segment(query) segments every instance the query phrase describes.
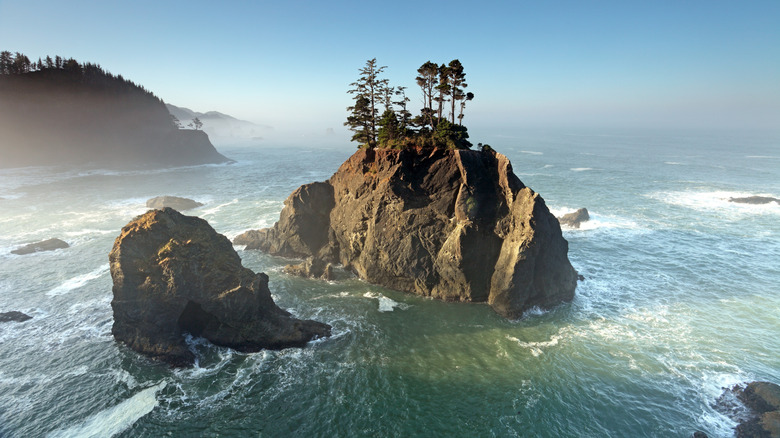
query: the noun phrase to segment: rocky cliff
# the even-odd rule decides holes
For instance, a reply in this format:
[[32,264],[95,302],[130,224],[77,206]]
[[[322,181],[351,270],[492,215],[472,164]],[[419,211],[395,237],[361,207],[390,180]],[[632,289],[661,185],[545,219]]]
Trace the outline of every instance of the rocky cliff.
[[17,74],[0,74],[0,168],[40,165],[87,164],[112,168],[177,166],[229,162],[227,158],[217,152],[203,131],[177,129],[163,102],[147,90],[119,76],[114,76],[95,66],[74,64],[69,70],[53,68]]
[[330,326],[314,321],[296,319],[274,304],[268,286],[268,277],[262,273],[257,274],[242,266],[240,259],[227,238],[217,233],[202,219],[183,215],[170,208],[150,211],[136,218],[123,228],[109,256],[111,275],[113,279],[113,300],[114,324],[112,330],[115,338],[137,351],[177,366],[192,365],[194,356],[185,343],[185,333],[203,337],[216,344],[244,351],[256,351],[263,348],[278,348],[302,346],[312,339],[330,335]]
[[523,184],[514,174],[508,158],[492,151],[431,149],[371,150],[361,149],[348,159],[328,181],[307,184],[294,191],[286,201],[279,220],[272,228],[247,232],[234,242],[277,255],[291,257],[311,257],[320,261],[341,264],[369,282],[400,290],[450,301],[487,302],[500,314],[514,319],[533,306],[546,308],[573,298],[578,276],[567,258],[568,243],[563,239],[558,221],[549,211],[541,197]]

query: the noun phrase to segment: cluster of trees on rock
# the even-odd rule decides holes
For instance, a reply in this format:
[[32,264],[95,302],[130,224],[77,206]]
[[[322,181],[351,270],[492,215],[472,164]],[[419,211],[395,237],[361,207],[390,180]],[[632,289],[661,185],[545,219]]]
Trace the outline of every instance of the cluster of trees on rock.
[[[354,104],[348,107],[349,114],[344,125],[354,132],[352,140],[368,148],[381,147],[397,148],[410,147],[428,147],[469,148],[467,128],[462,124],[466,103],[474,98],[474,93],[464,91],[468,85],[465,81],[464,68],[458,59],[439,65],[428,60],[417,71],[416,83],[422,89],[423,107],[415,117],[408,109],[409,99],[406,95],[406,87],[392,87],[388,80],[380,77],[387,66],[378,66],[375,58],[367,61],[365,66],[359,70],[360,76],[357,81],[352,83],[348,93],[353,95]],[[379,115],[379,109],[383,107],[384,111]]]

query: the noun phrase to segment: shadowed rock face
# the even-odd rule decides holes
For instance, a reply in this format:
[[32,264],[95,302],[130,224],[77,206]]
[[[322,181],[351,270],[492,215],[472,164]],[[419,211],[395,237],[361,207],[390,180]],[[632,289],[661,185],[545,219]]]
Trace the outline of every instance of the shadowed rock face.
[[217,233],[202,219],[183,215],[170,208],[150,211],[136,218],[123,228],[109,256],[113,285],[114,336],[135,350],[178,367],[191,365],[195,358],[183,339],[185,333],[201,336],[216,344],[244,351],[255,351],[265,348],[274,349],[304,345],[311,339],[330,335],[330,326],[310,320],[298,320],[274,304],[268,286],[268,277],[262,273],[257,274],[242,266],[241,261],[228,239]]
[[248,232],[236,238],[236,242],[277,255],[291,257],[310,257],[331,263],[341,263],[367,281],[400,290],[450,301],[488,302],[499,314],[514,318],[535,305],[545,308],[573,298],[578,276],[567,258],[568,245],[562,236],[558,220],[550,213],[541,197],[525,186],[514,174],[508,158],[494,152],[436,149],[408,150],[360,150],[350,157],[328,181],[307,184],[294,191],[286,201],[279,220],[272,228]]

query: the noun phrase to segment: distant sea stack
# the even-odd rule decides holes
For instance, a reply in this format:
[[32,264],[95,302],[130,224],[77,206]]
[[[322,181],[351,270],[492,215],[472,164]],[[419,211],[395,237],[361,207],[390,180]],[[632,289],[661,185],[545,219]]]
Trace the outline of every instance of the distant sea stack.
[[150,92],[120,76],[115,76],[92,64],[80,64],[74,60],[50,59],[45,63],[30,63],[25,55],[2,52],[0,63],[0,145],[0,167],[15,167],[64,164],[97,165],[111,168],[162,167],[230,162],[227,158],[217,152],[203,131],[178,129],[162,101]]
[[577,283],[577,273],[568,260],[568,243],[562,236],[559,222],[549,211],[542,198],[516,178],[508,158],[491,150],[479,151],[438,148],[372,149],[363,148],[348,159],[328,181],[303,185],[288,196],[278,222],[272,228],[250,231],[236,238],[235,243],[285,257],[311,258],[321,262],[341,264],[369,282],[399,290],[449,301],[487,302],[501,315],[514,319],[532,307],[547,308],[572,299]]
[[185,343],[185,333],[205,338],[213,343],[246,352],[304,346],[310,340],[330,335],[330,326],[316,321],[296,319],[275,304],[268,287],[268,277],[263,273],[256,273],[242,266],[241,260],[228,239],[218,233],[203,219],[183,215],[171,208],[150,211],[136,218],[123,228],[109,255],[110,270],[113,281],[113,299],[111,303],[114,315],[113,336],[136,351],[176,366],[191,366],[196,359]]

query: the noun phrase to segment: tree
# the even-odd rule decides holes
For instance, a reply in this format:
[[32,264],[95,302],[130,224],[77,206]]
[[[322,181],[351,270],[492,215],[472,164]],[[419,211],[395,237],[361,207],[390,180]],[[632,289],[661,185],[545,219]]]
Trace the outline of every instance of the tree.
[[[366,66],[359,70],[361,76],[357,81],[350,84],[352,88],[347,92],[355,95],[356,105],[348,108],[348,111],[353,111],[361,97],[367,100],[367,110],[370,116],[368,121],[370,125],[368,144],[371,148],[377,145],[377,111],[376,107],[377,103],[385,94],[384,90],[387,88],[387,80],[383,80],[378,77],[384,70],[386,66],[377,67],[376,58],[366,61]],[[362,112],[366,109],[360,108]]]
[[193,119],[192,123],[195,129],[195,130],[199,130],[202,128],[203,124],[198,118],[197,117]]
[[10,51],[2,51],[0,54],[0,74],[7,74],[11,73],[11,71],[14,59]]
[[171,120],[173,124],[177,129],[181,129],[182,127],[182,125],[180,121],[175,115],[171,114],[170,113]]
[[355,141],[362,145],[364,144],[371,146],[372,136],[372,126],[373,116],[369,99],[364,95],[358,94],[355,99],[355,104],[346,109],[352,113],[348,117],[344,125],[354,132],[351,141]]
[[50,56],[46,56],[45,63],[46,68],[49,69],[54,68],[54,62]]
[[398,112],[399,120],[399,129],[401,133],[405,134],[409,124],[411,120],[411,114],[407,108],[407,104],[410,100],[405,94],[406,87],[400,86],[396,88],[395,95],[399,96],[399,100],[392,102],[402,109]]
[[438,66],[429,60],[423,64],[417,71],[418,75],[416,78],[417,85],[421,87],[423,95],[423,105],[422,114],[424,118],[427,118],[428,124],[432,127],[434,126],[433,115],[433,92],[438,83]]
[[460,112],[458,116],[459,125],[463,126],[462,125],[462,120],[464,116],[463,113],[464,110],[466,105],[466,102],[471,100],[474,98],[474,94],[470,92],[466,92],[464,100],[461,100],[460,107]]
[[438,104],[436,124],[437,122],[442,119],[444,102],[447,101],[446,96],[450,95],[451,91],[451,87],[449,81],[449,68],[443,64],[438,67],[439,79],[439,84],[435,87],[438,93],[436,100]]
[[[461,63],[457,58],[449,62],[447,73],[449,83],[451,87],[451,123],[455,124],[455,109],[456,101],[463,101],[466,97],[464,90],[468,85],[465,81],[465,76],[464,69]],[[461,105],[461,115],[462,113],[463,105]]]
[[399,124],[396,114],[391,108],[387,108],[378,123],[379,127],[378,132],[378,143],[381,145],[387,145],[400,137]]

